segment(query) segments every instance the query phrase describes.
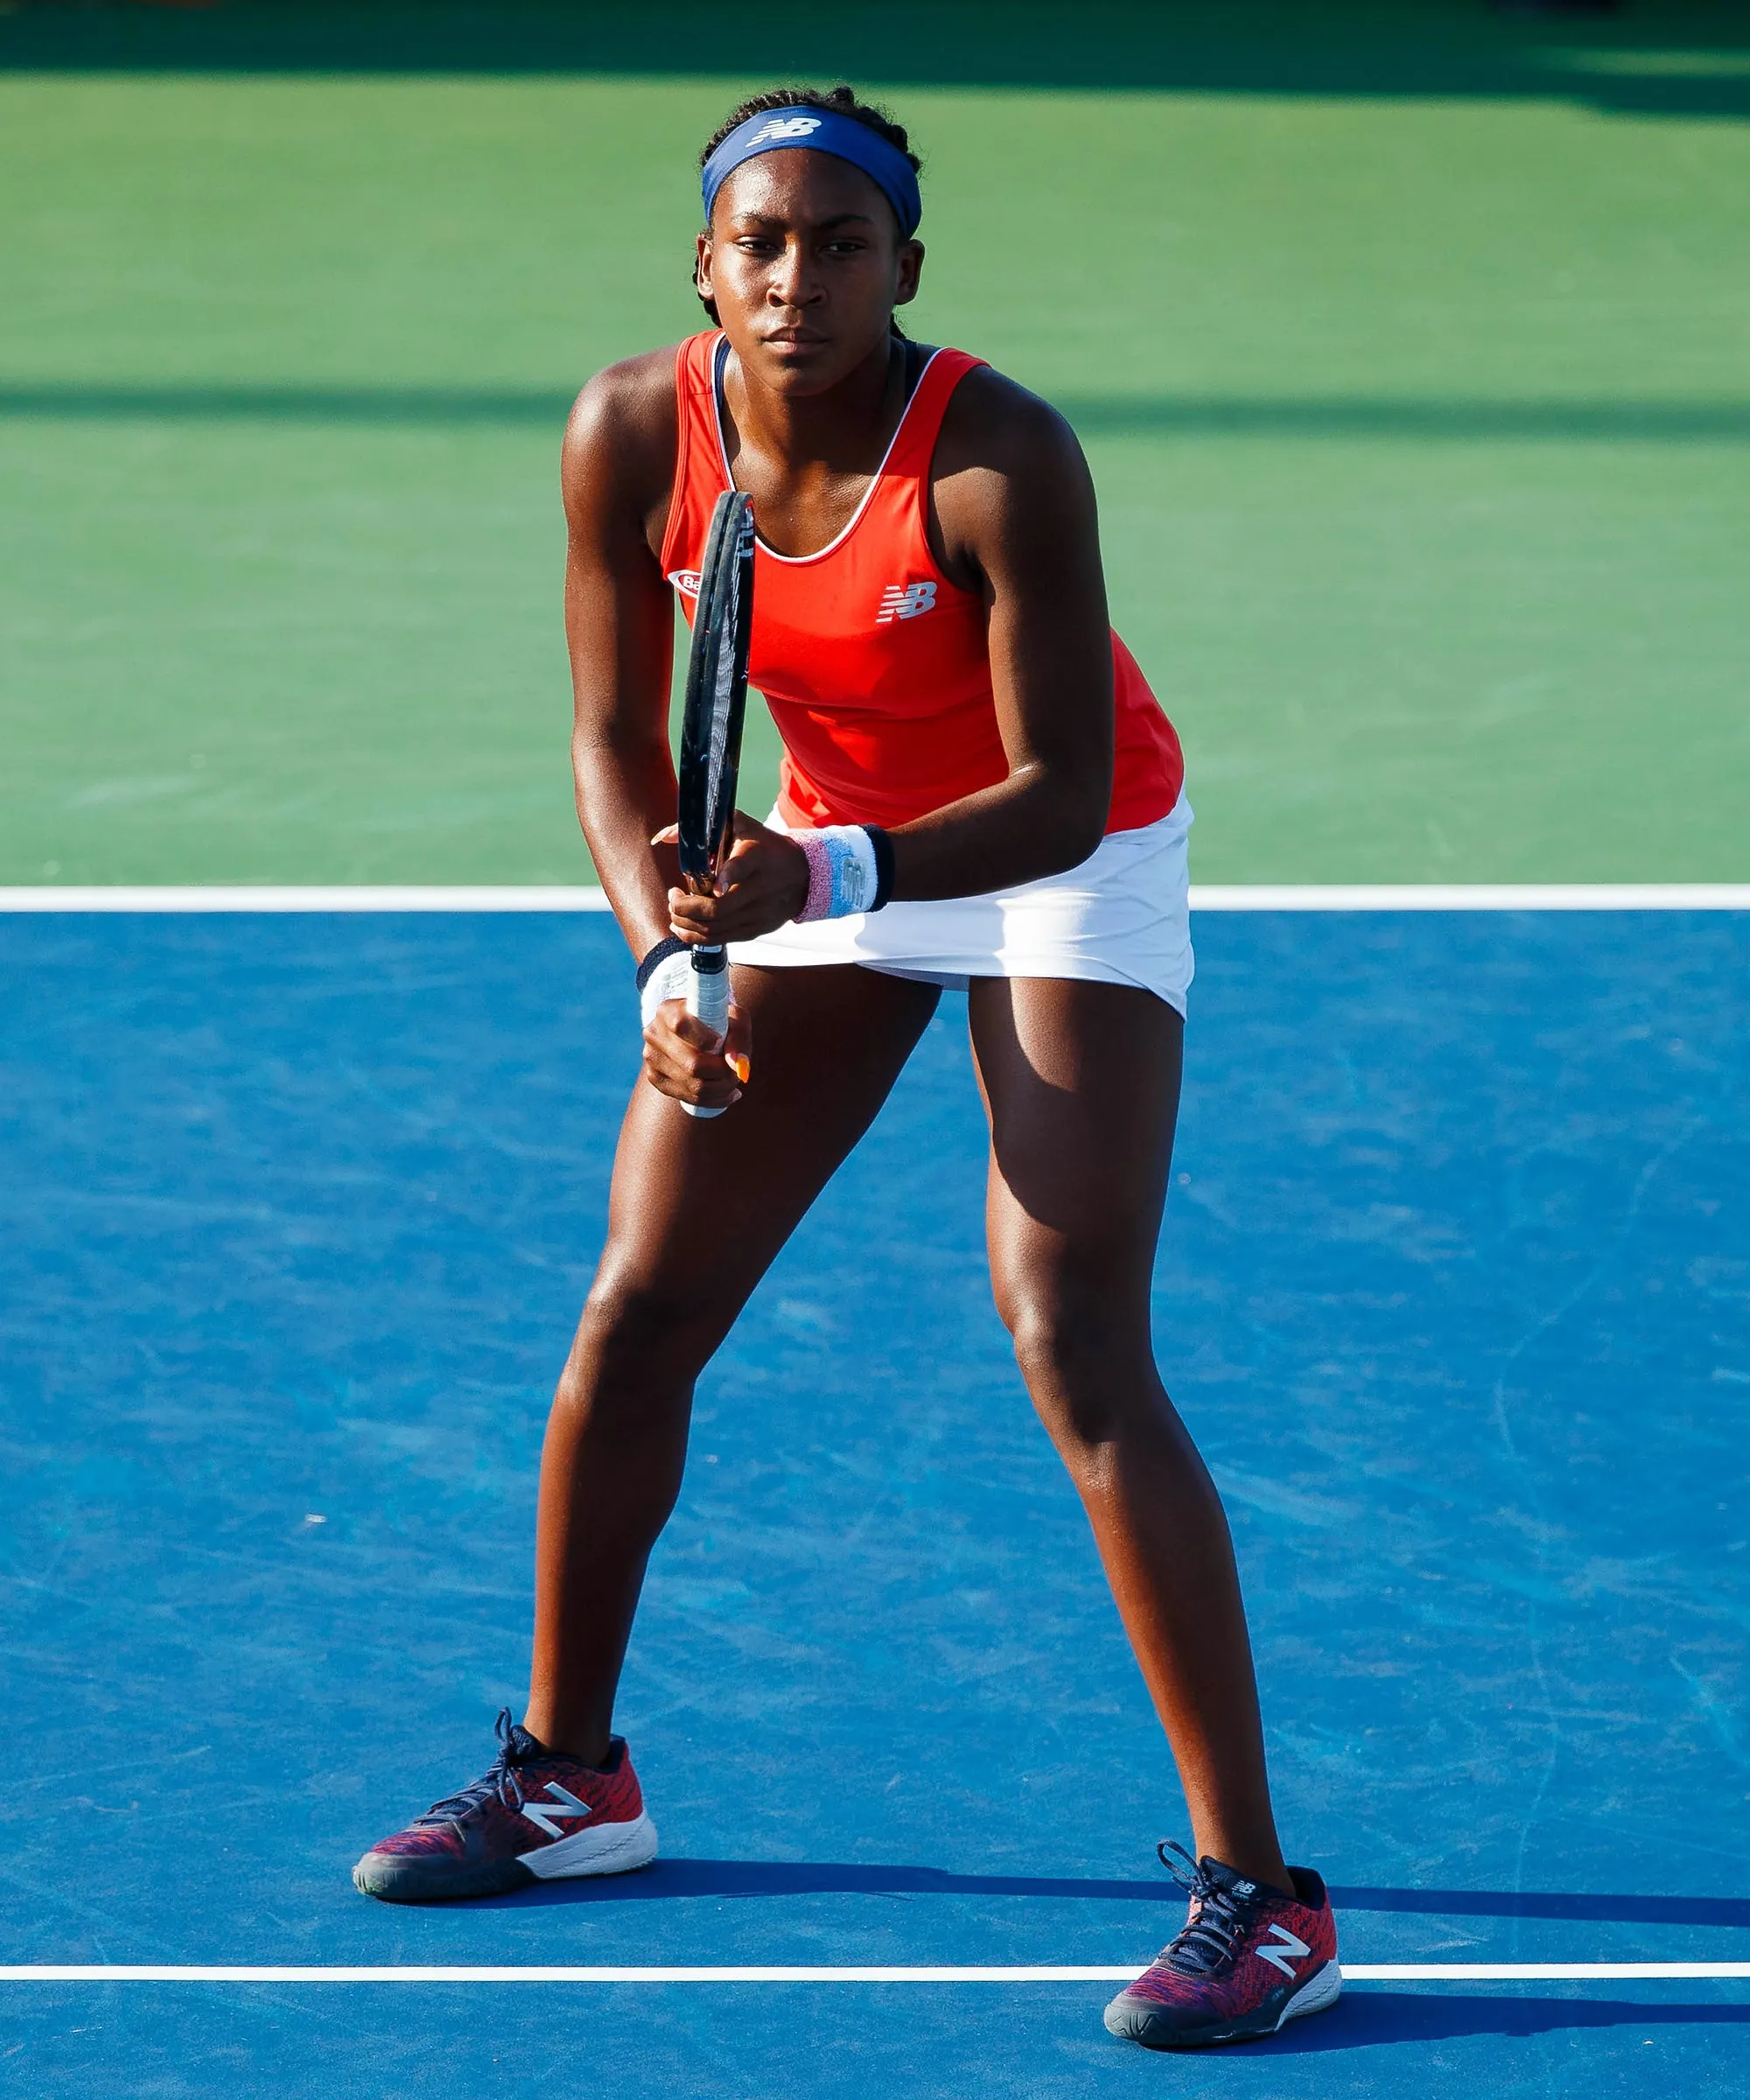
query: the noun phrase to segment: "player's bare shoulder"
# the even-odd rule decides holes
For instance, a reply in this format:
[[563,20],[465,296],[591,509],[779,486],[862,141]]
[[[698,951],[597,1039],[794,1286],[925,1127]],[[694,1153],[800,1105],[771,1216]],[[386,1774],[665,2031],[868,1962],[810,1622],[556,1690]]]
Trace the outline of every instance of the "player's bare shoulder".
[[954,391],[942,423],[934,465],[938,480],[970,470],[1028,478],[1084,470],[1081,446],[1068,420],[1047,402],[991,367],[980,367],[969,371]]
[[970,370],[955,389],[943,420],[932,464],[930,503],[950,569],[984,570],[993,542],[1044,531],[1059,536],[1096,532],[1091,476],[1075,432],[1058,410],[1012,379],[986,366]]
[[632,510],[641,519],[666,516],[673,477],[678,436],[676,390],[676,346],[671,346],[622,360],[597,373],[579,392],[568,419],[562,455],[562,486],[567,511],[575,518],[607,502],[617,510]]

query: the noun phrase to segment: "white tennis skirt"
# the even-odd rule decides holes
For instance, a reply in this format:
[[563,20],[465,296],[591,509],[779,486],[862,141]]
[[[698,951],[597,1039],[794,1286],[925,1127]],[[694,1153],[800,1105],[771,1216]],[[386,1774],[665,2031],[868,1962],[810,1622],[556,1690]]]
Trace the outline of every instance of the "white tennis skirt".
[[[962,898],[890,903],[881,912],[785,926],[772,934],[730,946],[732,962],[769,968],[853,963],[962,990],[972,976],[1055,978],[1116,983],[1152,991],[1184,1016],[1194,968],[1188,916],[1187,838],[1194,814],[1182,793],[1172,811],[1152,825],[1107,835],[1088,858],[1070,871],[1005,890]],[[774,811],[767,824],[786,829]]]

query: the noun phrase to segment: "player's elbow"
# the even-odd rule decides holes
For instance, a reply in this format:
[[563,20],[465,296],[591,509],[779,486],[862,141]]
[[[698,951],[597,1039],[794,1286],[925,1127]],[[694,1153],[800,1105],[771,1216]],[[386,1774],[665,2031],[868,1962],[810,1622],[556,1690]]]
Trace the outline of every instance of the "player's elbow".
[[1064,826],[1055,838],[1047,862],[1040,868],[1038,879],[1068,873],[1088,858],[1099,844],[1102,833],[1102,826],[1079,822],[1073,827]]
[[1096,850],[1104,833],[1111,798],[1111,776],[1110,766],[1102,773],[1091,768],[1084,777],[1059,778],[1052,782],[1049,820],[1039,829],[1040,842],[1049,856],[1049,864],[1041,868],[1040,876],[1061,874],[1081,864]]
[[1075,822],[1068,866],[1074,867],[1088,858],[1100,844],[1105,832],[1111,802],[1111,785],[1108,780],[1101,785],[1096,794],[1089,798]]

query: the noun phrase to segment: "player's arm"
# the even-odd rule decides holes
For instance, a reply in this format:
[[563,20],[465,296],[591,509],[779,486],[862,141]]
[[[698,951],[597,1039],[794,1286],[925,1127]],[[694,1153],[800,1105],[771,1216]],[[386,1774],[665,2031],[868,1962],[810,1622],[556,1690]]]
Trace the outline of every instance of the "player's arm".
[[[598,872],[634,957],[641,962],[669,934],[668,888],[676,870],[672,850],[660,855],[651,842],[676,816],[676,786],[668,732],[674,613],[670,592],[656,556],[667,515],[676,446],[673,352],[638,358],[597,375],[579,396],[568,426],[562,457],[562,489],[569,532],[564,607],[574,690],[573,768],[578,813]],[[717,1038],[675,999],[656,1008],[644,1030],[646,1074],[659,1089],[683,1101],[723,1107],[737,1097],[737,1077],[717,1046]],[[728,1048],[740,1057],[749,1050],[745,1025],[737,1024]]]
[[676,444],[672,353],[635,359],[597,374],[579,396],[568,424],[562,456],[562,489],[567,523],[564,616],[574,696],[572,758],[577,809],[596,868],[634,958],[640,959],[668,933],[668,878],[649,842],[675,816],[676,784],[667,731],[674,620],[671,595],[652,549],[653,522],[660,545],[659,512],[666,513]]
[[1093,483],[1075,434],[1049,405],[996,373],[978,370],[963,381],[942,430],[934,476],[934,551],[953,579],[984,596],[995,710],[1009,770],[1004,780],[892,831],[895,898],[929,899],[977,893],[1039,878],[1078,865],[1100,843],[1110,806],[1114,758],[1113,662]]

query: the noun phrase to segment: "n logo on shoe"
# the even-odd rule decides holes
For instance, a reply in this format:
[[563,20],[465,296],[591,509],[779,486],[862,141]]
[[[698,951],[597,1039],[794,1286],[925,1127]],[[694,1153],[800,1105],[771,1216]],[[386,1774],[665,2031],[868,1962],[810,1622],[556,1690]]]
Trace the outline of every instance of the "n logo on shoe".
[[564,1834],[559,1826],[560,1819],[586,1817],[593,1814],[591,1805],[580,1800],[556,1782],[549,1781],[546,1787],[547,1802],[525,1801],[522,1810],[522,1817],[539,1827],[549,1838],[557,1838]]
[[1258,1957],[1275,1967],[1288,1979],[1296,1980],[1297,1972],[1293,1965],[1293,1957],[1307,1956],[1311,1951],[1309,1945],[1280,1924],[1276,1922],[1269,1928],[1281,1944],[1274,1946],[1257,1945],[1253,1950]]

